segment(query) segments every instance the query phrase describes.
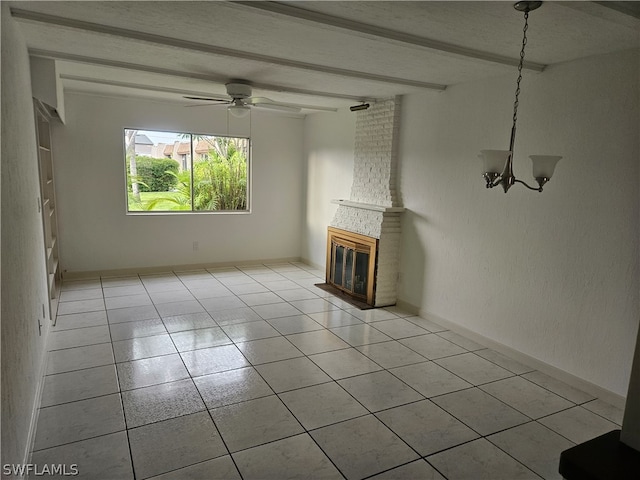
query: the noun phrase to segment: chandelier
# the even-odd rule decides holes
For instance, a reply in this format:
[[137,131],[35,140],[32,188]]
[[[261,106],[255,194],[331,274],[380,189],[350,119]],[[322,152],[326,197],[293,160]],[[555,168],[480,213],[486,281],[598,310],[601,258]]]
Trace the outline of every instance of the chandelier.
[[482,150],[479,156],[483,162],[483,176],[486,182],[486,188],[491,188],[501,185],[506,193],[514,183],[520,183],[529,189],[541,192],[544,186],[552,176],[557,163],[563,157],[555,155],[530,155],[533,166],[533,176],[538,184],[538,188],[533,187],[514,176],[512,163],[516,130],[517,114],[523,65],[527,40],[527,33],[529,12],[541,7],[542,1],[521,1],[514,4],[515,9],[524,13],[524,24],[522,46],[520,54],[513,112],[513,121],[510,140],[509,150]]

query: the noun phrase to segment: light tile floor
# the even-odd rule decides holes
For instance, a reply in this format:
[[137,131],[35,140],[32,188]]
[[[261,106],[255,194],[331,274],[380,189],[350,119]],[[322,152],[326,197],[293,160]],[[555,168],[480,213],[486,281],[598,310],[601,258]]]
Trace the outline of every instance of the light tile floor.
[[323,281],[322,273],[305,265],[287,263],[73,281],[64,283],[57,321],[50,336],[48,363],[32,461],[37,464],[77,464],[81,478],[128,479],[285,479],[289,478],[476,479],[560,478],[557,469],[561,450],[619,427],[623,413],[619,409],[422,318],[392,308],[361,311],[313,285]]

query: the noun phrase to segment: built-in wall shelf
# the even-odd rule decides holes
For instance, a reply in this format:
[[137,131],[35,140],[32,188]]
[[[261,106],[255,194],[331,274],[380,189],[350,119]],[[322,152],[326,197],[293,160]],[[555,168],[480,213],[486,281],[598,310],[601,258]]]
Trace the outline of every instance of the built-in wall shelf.
[[58,230],[53,171],[53,157],[51,149],[50,117],[47,109],[38,101],[34,99],[34,105],[36,125],[36,134],[38,145],[38,165],[39,171],[42,208],[41,207],[43,225],[46,269],[48,276],[49,305],[50,319],[55,322],[61,279],[58,244],[57,240]]

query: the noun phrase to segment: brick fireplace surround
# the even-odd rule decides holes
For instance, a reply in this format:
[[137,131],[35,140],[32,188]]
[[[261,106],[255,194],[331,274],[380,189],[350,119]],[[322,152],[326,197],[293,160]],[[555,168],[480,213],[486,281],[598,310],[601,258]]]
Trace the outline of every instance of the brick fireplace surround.
[[[374,296],[372,306],[379,307],[394,305],[397,299],[397,290],[399,255],[399,249],[401,237],[401,213],[405,210],[400,205],[396,185],[397,156],[400,110],[400,96],[383,101],[377,102],[368,109],[357,113],[353,181],[349,200],[332,200],[339,206],[330,226],[342,230],[367,236],[378,240],[378,246],[374,284]],[[332,260],[327,257],[327,264]]]

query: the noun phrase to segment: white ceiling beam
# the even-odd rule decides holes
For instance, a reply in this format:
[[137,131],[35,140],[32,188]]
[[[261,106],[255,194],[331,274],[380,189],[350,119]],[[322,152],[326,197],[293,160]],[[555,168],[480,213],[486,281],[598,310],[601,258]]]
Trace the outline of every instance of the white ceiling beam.
[[127,39],[194,51],[276,65],[308,71],[313,71],[325,74],[354,78],[390,84],[410,86],[418,88],[442,91],[446,89],[446,85],[376,74],[309,63],[221,47],[169,37],[73,19],[19,9],[11,8],[11,15],[15,20],[56,26],[75,29],[93,33],[108,35]]
[[636,1],[599,1],[581,2],[563,1],[558,3],[567,8],[573,9],[600,19],[603,19],[621,26],[637,30],[640,28],[640,2]]
[[[381,39],[420,47],[435,51],[457,55],[462,57],[485,61],[493,63],[511,66],[518,66],[520,59],[502,56],[488,52],[462,47],[457,45],[364,23],[309,10],[295,6],[273,1],[232,1],[231,3],[239,6],[263,11],[336,28],[360,33],[374,39]],[[533,62],[525,61],[522,67],[529,70],[540,72],[545,69],[546,65]]]
[[[137,71],[147,73],[212,82],[219,84],[225,84],[234,79],[224,75],[206,74],[200,74],[130,63],[66,53],[39,49],[28,49],[29,56],[55,59],[64,61]],[[296,88],[266,83],[250,82],[254,88],[269,91],[348,100],[353,101],[359,101],[376,100],[370,97],[365,97],[314,90]],[[71,80],[75,80],[96,83],[101,83],[116,86],[116,83],[110,83],[92,77],[74,78],[66,77]],[[184,93],[192,95],[201,95],[197,92],[190,92],[176,91],[172,93]],[[131,84],[121,82],[120,86],[133,88]],[[157,87],[163,89],[158,91],[170,92],[162,87]],[[155,87],[149,87],[150,91]],[[207,95],[212,96],[212,94],[203,94]]]
[[154,85],[133,83],[107,79],[66,74],[60,74],[60,79],[86,83],[118,87],[123,88],[134,89],[157,92],[175,94],[183,96],[199,96],[212,98],[227,99],[227,95],[212,94],[208,92],[172,88]]
[[[196,96],[221,100],[229,100],[231,96],[227,95],[213,94],[206,92],[191,90],[179,89],[168,87],[154,85],[124,82],[117,80],[99,79],[94,77],[90,77],[66,74],[61,74],[59,77],[64,80],[74,81],[84,83],[95,84],[123,88],[181,95],[182,97],[190,96],[188,97]],[[312,109],[321,111],[336,112],[337,108],[303,104],[295,104],[300,108]],[[253,103],[255,105],[259,104],[264,105],[264,100],[259,102],[261,97],[255,97]],[[194,106],[203,106],[201,105],[191,105]]]

